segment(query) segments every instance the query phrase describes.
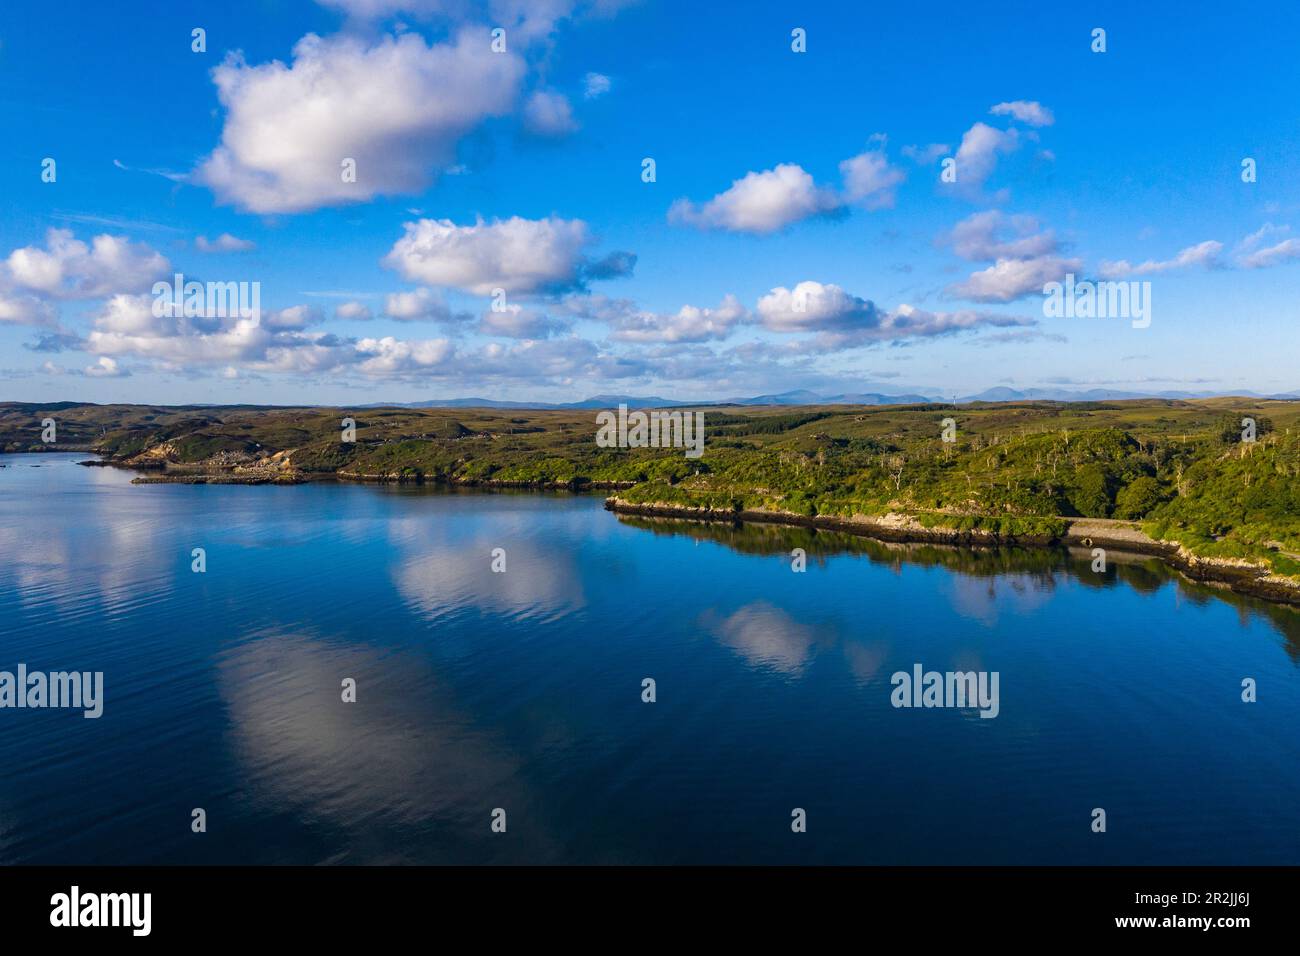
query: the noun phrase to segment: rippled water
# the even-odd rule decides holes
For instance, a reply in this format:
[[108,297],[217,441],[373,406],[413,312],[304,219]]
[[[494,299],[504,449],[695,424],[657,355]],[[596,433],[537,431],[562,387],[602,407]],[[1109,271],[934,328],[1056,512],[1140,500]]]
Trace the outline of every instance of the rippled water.
[[[1091,573],[1088,555],[902,547],[807,531],[617,519],[592,495],[473,493],[327,484],[292,487],[135,485],[126,472],[76,465],[82,454],[0,456],[0,669],[104,671],[104,717],[87,721],[79,711],[0,709],[0,862],[415,862],[1300,863],[1300,613],[1186,584],[1153,561],[1113,557],[1106,575]],[[1000,672],[1000,713],[892,708],[890,674],[913,667]],[[191,833],[192,808],[207,810],[208,833]],[[1242,678],[1258,681],[1258,703],[1241,702]],[[807,573],[791,573],[789,552],[807,550]],[[1092,808],[1106,808],[1107,833],[1091,833]],[[791,833],[793,807],[807,810],[808,832]],[[641,702],[642,678],[657,680],[657,703]],[[191,573],[194,547],[206,548],[207,573]],[[340,682],[357,680],[357,703],[341,702]],[[507,572],[490,572],[493,548],[506,549]],[[506,809],[507,833],[490,832],[491,812]]]

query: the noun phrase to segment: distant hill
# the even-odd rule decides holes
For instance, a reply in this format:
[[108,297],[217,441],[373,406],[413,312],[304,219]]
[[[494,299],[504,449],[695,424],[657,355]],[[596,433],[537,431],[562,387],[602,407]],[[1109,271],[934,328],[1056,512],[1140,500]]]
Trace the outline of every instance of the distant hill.
[[1065,388],[1034,388],[1018,389],[1002,386],[955,398],[937,392],[892,394],[878,391],[831,394],[824,394],[805,389],[718,400],[686,400],[652,396],[598,394],[576,402],[561,403],[497,400],[478,398],[435,399],[408,403],[369,403],[358,408],[474,408],[562,410],[605,409],[624,404],[631,408],[658,408],[692,406],[776,406],[865,405],[886,406],[954,402],[961,404],[979,402],[1049,401],[1058,402],[1094,402],[1145,399],[1188,400],[1232,395],[1244,397],[1295,400],[1300,398],[1300,392],[1265,395],[1249,390],[1196,392],[1183,390],[1148,391],[1111,389],[1072,390]]
[[487,408],[516,409],[558,410],[611,408],[623,403],[631,407],[669,407],[704,403],[693,403],[667,399],[655,396],[632,396],[607,394],[593,396],[577,402],[561,403],[492,400],[479,398],[436,399],[417,402],[397,403],[376,402],[354,407],[365,408],[395,407],[400,408]]

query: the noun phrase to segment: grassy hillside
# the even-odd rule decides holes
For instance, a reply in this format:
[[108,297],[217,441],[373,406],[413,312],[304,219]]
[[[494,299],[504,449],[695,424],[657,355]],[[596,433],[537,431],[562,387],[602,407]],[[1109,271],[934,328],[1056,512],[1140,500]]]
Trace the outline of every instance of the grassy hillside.
[[[8,451],[40,449],[41,418],[58,421],[58,448],[91,448],[121,463],[163,469],[304,478],[327,476],[373,480],[624,487],[623,500],[738,511],[764,509],[817,517],[910,513],[925,525],[1013,534],[1058,534],[1069,517],[1137,520],[1151,536],[1180,542],[1197,555],[1256,560],[1286,575],[1300,574],[1300,403],[1242,399],[1191,401],[1150,401],[791,408],[707,408],[704,457],[688,460],[680,449],[607,449],[596,446],[595,412],[461,409],[291,409],[0,404],[0,448]],[[1257,441],[1242,442],[1240,421],[1247,415],[1257,422]],[[341,442],[343,418],[355,420],[356,442]],[[941,441],[945,418],[956,420],[955,442]]]

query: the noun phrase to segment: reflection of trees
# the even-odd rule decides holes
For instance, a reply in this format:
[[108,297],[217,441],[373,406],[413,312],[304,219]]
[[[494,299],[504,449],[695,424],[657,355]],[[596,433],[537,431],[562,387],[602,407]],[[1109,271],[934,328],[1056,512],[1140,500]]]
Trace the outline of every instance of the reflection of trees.
[[1121,583],[1142,594],[1153,594],[1172,582],[1178,589],[1179,599],[1200,606],[1220,600],[1247,614],[1254,613],[1266,617],[1285,639],[1285,650],[1295,663],[1300,664],[1300,608],[1266,601],[1188,579],[1158,558],[1108,550],[1106,573],[1093,573],[1090,549],[1000,547],[964,547],[927,543],[893,543],[845,533],[795,526],[749,522],[710,522],[619,514],[618,521],[657,535],[682,536],[718,543],[744,554],[789,556],[794,548],[803,548],[811,566],[835,555],[859,555],[876,563],[895,567],[906,564],[924,567],[939,567],[971,577],[986,578],[1009,576],[1047,588],[1054,588],[1060,574],[1065,574],[1083,586],[1100,590]]

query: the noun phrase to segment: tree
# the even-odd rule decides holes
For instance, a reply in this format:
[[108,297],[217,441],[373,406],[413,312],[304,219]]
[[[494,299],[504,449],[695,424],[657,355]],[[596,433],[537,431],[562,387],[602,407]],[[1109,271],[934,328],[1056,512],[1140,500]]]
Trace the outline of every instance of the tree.
[[1157,480],[1149,476],[1141,476],[1120,490],[1116,497],[1114,513],[1114,517],[1126,519],[1140,519],[1150,513],[1164,498],[1162,488]]
[[1079,514],[1086,517],[1103,518],[1110,516],[1112,504],[1112,483],[1106,472],[1096,464],[1088,464],[1077,469],[1074,482],[1068,493],[1069,502]]

